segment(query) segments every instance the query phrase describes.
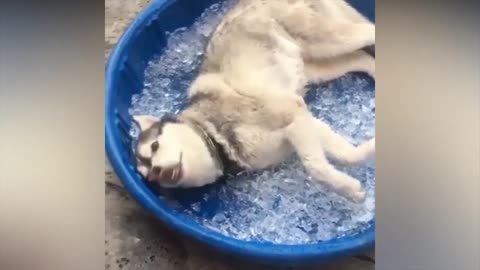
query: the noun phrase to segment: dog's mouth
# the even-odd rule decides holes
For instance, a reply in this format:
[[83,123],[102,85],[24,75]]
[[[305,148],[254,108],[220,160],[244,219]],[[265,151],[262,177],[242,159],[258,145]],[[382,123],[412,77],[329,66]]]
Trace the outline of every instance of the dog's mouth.
[[165,184],[175,184],[179,182],[182,178],[184,175],[183,167],[182,162],[182,153],[180,153],[180,156],[179,161],[176,165],[167,167],[159,168],[160,167],[150,169],[147,179],[150,181],[154,181],[159,183],[160,184],[164,183]]

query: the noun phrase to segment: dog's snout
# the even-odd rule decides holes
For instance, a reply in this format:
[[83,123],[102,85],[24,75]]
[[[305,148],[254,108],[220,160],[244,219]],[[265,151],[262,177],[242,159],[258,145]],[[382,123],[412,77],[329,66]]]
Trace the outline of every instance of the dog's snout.
[[153,166],[151,171],[153,175],[159,175],[161,171],[161,167],[157,166]]

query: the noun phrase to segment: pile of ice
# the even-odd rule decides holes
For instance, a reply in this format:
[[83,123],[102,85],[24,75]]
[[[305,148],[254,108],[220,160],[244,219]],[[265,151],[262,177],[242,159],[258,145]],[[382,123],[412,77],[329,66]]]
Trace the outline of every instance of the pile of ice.
[[[316,242],[358,233],[369,227],[374,220],[375,202],[374,194],[375,182],[375,168],[366,166],[348,167],[336,166],[354,177],[361,180],[368,194],[364,204],[353,204],[311,180],[297,159],[293,157],[274,169],[247,174],[243,173],[224,182],[198,190],[174,191],[161,191],[161,197],[181,212],[207,227],[218,232],[238,239],[262,241],[286,244],[298,244]],[[196,74],[208,37],[232,2],[222,3],[209,7],[192,27],[179,29],[168,35],[168,43],[162,54],[149,63],[146,69],[143,93],[133,96],[130,114],[147,114],[161,116],[166,113],[178,113],[186,103],[186,90]],[[373,136],[375,129],[375,96],[373,83],[365,76],[349,74],[333,82],[322,85],[311,85],[312,91],[307,95],[306,99],[312,112],[354,143],[358,144]],[[137,133],[132,130],[132,137]]]

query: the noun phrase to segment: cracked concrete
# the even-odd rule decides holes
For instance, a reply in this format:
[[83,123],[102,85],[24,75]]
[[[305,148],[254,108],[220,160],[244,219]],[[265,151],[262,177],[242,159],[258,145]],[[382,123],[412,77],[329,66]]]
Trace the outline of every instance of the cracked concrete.
[[[132,199],[122,187],[121,183],[112,169],[108,160],[105,160],[105,175],[106,187],[105,191],[106,201],[105,217],[106,221],[105,234],[105,269],[127,269],[138,270],[142,269],[183,270],[200,270],[275,269],[307,270],[311,269],[338,270],[373,270],[375,264],[355,258],[348,258],[342,261],[327,265],[292,268],[275,268],[246,262],[212,251],[201,245],[193,242],[171,230],[144,210]],[[152,0],[105,0],[105,61],[121,35],[138,13],[149,4]],[[374,257],[373,250],[367,256]]]

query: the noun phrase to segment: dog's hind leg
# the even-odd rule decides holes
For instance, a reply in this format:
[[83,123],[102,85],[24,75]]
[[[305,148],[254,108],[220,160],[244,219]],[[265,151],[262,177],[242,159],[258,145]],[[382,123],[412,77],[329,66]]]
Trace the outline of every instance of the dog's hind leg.
[[[328,34],[320,33],[312,34],[314,35],[308,37],[303,44],[303,56],[307,59],[325,59],[357,51],[375,44],[375,25],[368,23],[339,23],[331,26],[331,29]],[[319,36],[323,34],[323,38]]]
[[286,128],[286,137],[297,153],[303,164],[307,170],[315,180],[330,187],[335,192],[355,202],[363,202],[366,196],[366,192],[361,185],[360,181],[336,169],[333,165],[329,163],[323,151],[325,144],[319,139],[316,124],[317,119],[307,112],[298,115],[291,125]]
[[375,25],[369,22],[359,22],[345,17],[325,16],[311,8],[304,5],[294,5],[287,11],[280,12],[277,19],[280,24],[291,37],[296,40],[302,48],[303,57],[307,59],[322,59],[329,58],[357,51],[375,44]]
[[357,51],[332,58],[320,60],[308,60],[304,63],[307,80],[311,83],[318,83],[333,80],[340,77],[349,72],[364,72],[371,76],[375,80],[375,59],[365,51]]

